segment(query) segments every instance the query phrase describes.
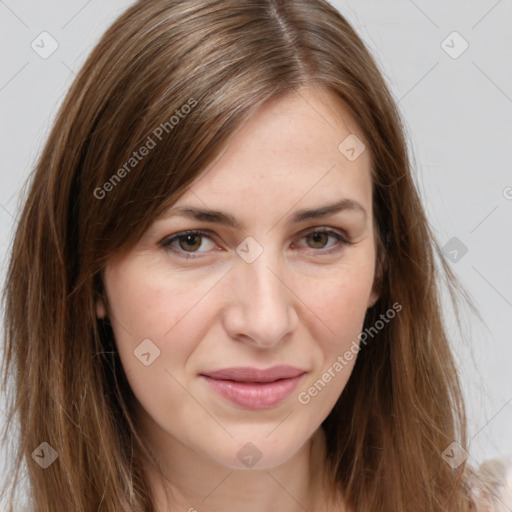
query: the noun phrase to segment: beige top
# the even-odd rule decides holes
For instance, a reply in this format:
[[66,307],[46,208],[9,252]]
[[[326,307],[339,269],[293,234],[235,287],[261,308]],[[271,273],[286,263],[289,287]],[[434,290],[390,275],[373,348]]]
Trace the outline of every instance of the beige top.
[[[475,512],[512,512],[512,457],[505,457],[488,460],[479,466],[478,473],[479,484],[470,486],[472,494],[478,506]],[[33,508],[25,505],[24,506],[16,508],[17,512],[33,512]]]
[[480,465],[478,472],[480,483],[472,489],[475,500],[478,504],[477,512],[512,512],[512,457],[504,457],[486,461]]

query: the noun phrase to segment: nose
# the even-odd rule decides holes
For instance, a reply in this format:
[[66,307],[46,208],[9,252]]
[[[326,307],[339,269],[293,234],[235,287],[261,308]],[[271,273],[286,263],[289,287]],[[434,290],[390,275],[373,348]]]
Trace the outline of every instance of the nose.
[[278,258],[271,255],[271,251],[267,249],[252,263],[248,263],[241,258],[237,258],[234,267],[230,273],[229,290],[230,299],[224,315],[224,327],[231,338],[261,348],[273,348],[293,332],[296,328],[298,320],[295,304],[295,296],[292,291],[291,283],[286,281],[290,274],[284,273]]

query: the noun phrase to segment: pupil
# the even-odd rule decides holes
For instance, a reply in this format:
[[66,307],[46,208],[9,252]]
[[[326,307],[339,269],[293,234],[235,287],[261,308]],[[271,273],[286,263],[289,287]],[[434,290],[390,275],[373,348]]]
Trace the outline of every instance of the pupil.
[[[321,240],[318,239],[319,236],[321,239],[327,235],[324,233],[314,233],[312,236],[314,240],[315,243],[321,243]],[[322,243],[321,245],[323,245]]]
[[[196,240],[196,244],[193,243],[194,239],[198,239],[198,236],[196,235],[185,235],[185,238],[184,236],[187,245],[189,249],[192,248],[192,249],[197,248],[198,244],[199,245]],[[195,245],[197,247],[192,247]]]

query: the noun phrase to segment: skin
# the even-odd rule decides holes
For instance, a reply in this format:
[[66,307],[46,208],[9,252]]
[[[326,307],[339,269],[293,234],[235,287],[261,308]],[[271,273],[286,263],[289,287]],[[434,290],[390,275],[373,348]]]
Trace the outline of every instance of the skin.
[[[325,439],[320,425],[338,400],[355,362],[355,357],[307,404],[299,403],[298,394],[309,389],[353,343],[362,328],[366,311],[379,297],[374,288],[376,253],[372,215],[371,157],[368,149],[351,162],[337,148],[350,133],[365,139],[351,115],[333,93],[317,88],[298,90],[268,104],[238,130],[219,159],[193,183],[171,208],[184,205],[221,210],[237,218],[244,226],[238,229],[214,223],[164,215],[156,220],[130,252],[107,265],[104,275],[106,299],[97,301],[97,316],[110,316],[122,364],[137,399],[143,434],[166,474],[166,483],[148,466],[148,474],[159,512],[170,510],[164,490],[172,491],[177,507],[171,510],[228,512],[297,511],[326,511]],[[295,391],[279,404],[268,409],[252,410],[233,405],[210,388],[199,373],[234,366],[268,367],[285,363],[308,371]],[[288,219],[298,209],[319,207],[346,198],[356,201],[366,210],[366,216],[357,210],[344,211],[292,225]],[[151,339],[161,354],[147,367],[133,353],[143,339]],[[250,264],[235,251],[249,235],[264,251]],[[262,458],[249,469],[236,455],[249,442],[258,448]],[[167,250],[159,242],[189,229],[208,230],[209,236],[175,239]],[[310,235],[321,227],[349,235],[352,245],[342,245],[333,235]]]

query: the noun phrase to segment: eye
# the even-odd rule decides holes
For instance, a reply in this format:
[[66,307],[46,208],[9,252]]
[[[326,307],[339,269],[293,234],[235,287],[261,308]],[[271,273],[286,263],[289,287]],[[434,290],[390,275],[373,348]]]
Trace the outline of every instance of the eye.
[[[197,251],[203,244],[202,242],[205,238],[211,241],[211,239],[205,231],[197,230],[192,230],[179,233],[163,240],[160,244],[166,249],[178,253],[186,258],[192,258],[196,256],[188,256],[187,253],[190,254],[205,252],[205,251]],[[177,242],[178,247],[175,246]]]
[[[164,249],[175,253],[182,257],[189,259],[199,257],[193,255],[208,252],[208,247],[203,251],[197,250],[204,246],[203,242],[205,239],[214,245],[209,233],[201,230],[191,230],[178,233],[163,240],[160,244]],[[316,253],[328,254],[339,251],[346,245],[350,245],[353,243],[345,236],[337,231],[325,228],[318,228],[304,235],[300,240],[311,240],[310,248]],[[334,239],[335,243],[330,246],[326,249],[329,238]]]
[[[326,228],[318,228],[304,235],[301,239],[310,241],[309,247],[315,249],[315,252],[320,252],[329,254],[341,250],[346,245],[351,245],[352,243],[347,237],[337,231]],[[329,238],[334,239],[335,243],[326,248]]]

